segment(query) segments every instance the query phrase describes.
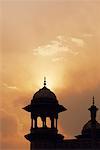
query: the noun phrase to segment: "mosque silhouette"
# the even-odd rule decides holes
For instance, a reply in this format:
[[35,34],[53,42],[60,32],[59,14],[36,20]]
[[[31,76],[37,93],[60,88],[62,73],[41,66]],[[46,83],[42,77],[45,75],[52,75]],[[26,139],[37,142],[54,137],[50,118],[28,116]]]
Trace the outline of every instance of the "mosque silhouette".
[[[30,150],[39,150],[44,149],[49,150],[69,150],[74,149],[78,150],[83,149],[92,150],[90,149],[96,150],[100,150],[100,122],[99,124],[96,120],[96,113],[98,109],[95,105],[94,98],[93,96],[93,102],[91,106],[88,110],[90,111],[91,117],[89,121],[84,125],[82,131],[80,135],[75,136],[75,139],[64,139],[64,137],[63,135],[58,133],[57,125],[58,123],[58,115],[59,113],[67,110],[65,107],[59,104],[56,95],[46,87],[46,79],[44,79],[44,87],[35,93],[31,101],[31,104],[23,108],[25,110],[31,113],[31,126],[30,133],[26,135],[25,136],[26,139],[30,141]],[[42,127],[38,127],[38,117],[40,117],[42,121]],[[50,127],[47,126],[47,118],[51,119],[50,120]]]

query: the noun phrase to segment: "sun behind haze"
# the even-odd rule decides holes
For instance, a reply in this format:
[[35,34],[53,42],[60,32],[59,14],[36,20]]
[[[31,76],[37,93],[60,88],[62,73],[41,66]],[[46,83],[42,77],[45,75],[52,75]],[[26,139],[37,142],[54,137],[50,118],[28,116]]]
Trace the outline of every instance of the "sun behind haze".
[[[1,91],[0,116],[1,127],[0,144],[2,150],[29,150],[29,142],[24,137],[25,134],[29,133],[30,127],[30,115],[21,108],[29,104],[34,93],[38,90],[43,87],[44,75],[47,79],[47,87],[51,89],[56,95],[60,104],[64,105],[68,110],[59,116],[59,132],[63,133],[66,138],[74,138],[74,136],[80,134],[83,125],[88,121],[90,116],[88,110],[88,109],[92,102],[92,97],[94,94],[97,107],[100,108],[100,1],[98,0],[50,0],[6,0],[0,2],[1,12],[0,21],[1,37],[0,35],[1,43],[1,67],[0,71],[1,77],[0,87]],[[97,119],[100,121],[100,112],[98,111]]]

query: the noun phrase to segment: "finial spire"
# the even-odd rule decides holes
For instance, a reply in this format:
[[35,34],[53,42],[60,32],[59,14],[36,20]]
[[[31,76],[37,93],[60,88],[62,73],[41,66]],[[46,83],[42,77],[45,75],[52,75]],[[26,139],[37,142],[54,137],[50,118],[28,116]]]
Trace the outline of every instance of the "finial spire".
[[46,77],[44,77],[44,87],[46,87]]
[[92,104],[90,108],[87,110],[89,110],[91,114],[91,119],[93,123],[96,119],[96,115],[98,108],[93,104],[95,104],[94,97],[93,95],[93,97]]
[[93,106],[95,104],[94,95],[93,97]]

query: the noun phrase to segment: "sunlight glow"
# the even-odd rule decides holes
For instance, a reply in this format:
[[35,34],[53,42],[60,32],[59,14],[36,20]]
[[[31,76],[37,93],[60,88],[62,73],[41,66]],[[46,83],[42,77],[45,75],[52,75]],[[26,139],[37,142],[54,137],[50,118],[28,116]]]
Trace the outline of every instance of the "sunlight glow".
[[[53,77],[49,75],[46,76],[45,74],[46,80],[46,87],[52,90],[56,88],[58,86],[59,80],[56,79],[56,77]],[[43,76],[37,80],[37,84],[39,88],[42,88],[44,85],[44,77]]]

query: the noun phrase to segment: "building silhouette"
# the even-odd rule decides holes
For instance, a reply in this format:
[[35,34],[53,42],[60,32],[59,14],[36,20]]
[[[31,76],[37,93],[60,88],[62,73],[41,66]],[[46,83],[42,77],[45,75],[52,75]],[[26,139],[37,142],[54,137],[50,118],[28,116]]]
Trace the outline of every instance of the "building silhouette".
[[[25,136],[26,139],[30,141],[30,150],[49,149],[55,149],[59,150],[66,149],[64,150],[73,149],[96,149],[100,150],[100,125],[96,120],[96,113],[98,109],[95,105],[94,98],[93,96],[93,103],[89,109],[91,117],[89,121],[84,125],[82,131],[80,135],[74,136],[77,138],[75,139],[64,139],[64,137],[63,135],[58,133],[57,125],[58,123],[58,117],[59,113],[65,111],[66,109],[65,107],[59,104],[56,95],[46,87],[46,80],[44,77],[44,87],[35,93],[31,101],[31,104],[23,108],[25,110],[31,113],[31,126],[30,133],[26,135]],[[40,117],[42,122],[42,126],[40,128],[38,125],[38,117]],[[47,123],[47,118],[49,118],[50,122],[50,126],[48,128]]]

